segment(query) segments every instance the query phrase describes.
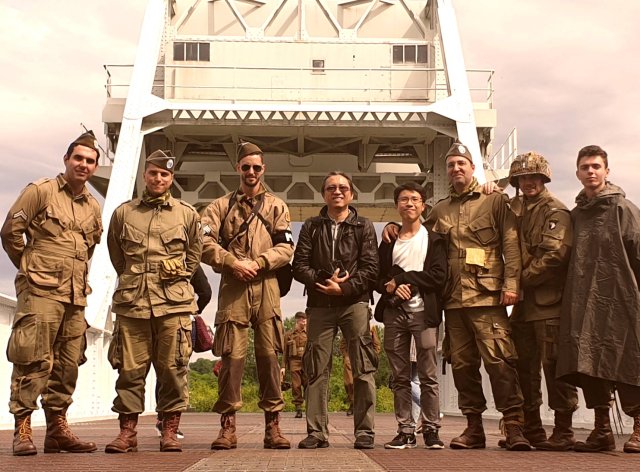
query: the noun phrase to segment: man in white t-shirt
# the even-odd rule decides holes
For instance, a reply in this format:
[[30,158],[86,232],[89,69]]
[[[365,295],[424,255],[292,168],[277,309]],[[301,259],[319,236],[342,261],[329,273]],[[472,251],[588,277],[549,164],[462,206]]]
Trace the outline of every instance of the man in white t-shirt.
[[381,318],[385,326],[384,346],[389,362],[393,378],[394,408],[398,424],[397,435],[393,440],[385,444],[385,448],[400,449],[416,447],[415,424],[412,413],[411,378],[411,360],[410,356],[411,340],[415,339],[418,376],[420,383],[421,423],[426,448],[441,449],[445,446],[438,436],[440,424],[436,350],[437,346],[437,331],[442,319],[441,293],[446,281],[447,271],[446,241],[443,235],[430,232],[419,220],[425,209],[426,192],[423,187],[413,181],[399,186],[394,191],[394,198],[402,223],[397,239],[390,243],[382,242],[379,251],[381,269],[376,288],[382,295],[376,309],[376,320]]

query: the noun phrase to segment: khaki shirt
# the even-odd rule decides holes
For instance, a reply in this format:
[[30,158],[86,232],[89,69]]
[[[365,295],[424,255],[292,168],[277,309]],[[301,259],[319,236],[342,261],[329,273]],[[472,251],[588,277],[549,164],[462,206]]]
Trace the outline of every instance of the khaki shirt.
[[[247,326],[253,321],[261,321],[277,316],[281,318],[280,301],[280,294],[274,270],[289,263],[293,254],[294,247],[292,242],[283,242],[273,245],[270,232],[259,218],[254,217],[245,232],[239,235],[225,249],[217,242],[220,231],[227,241],[237,234],[242,224],[250,215],[252,208],[248,203],[244,195],[238,192],[235,196],[236,202],[229,211],[229,203],[233,193],[228,194],[212,202],[205,210],[202,220],[204,235],[202,262],[211,265],[214,270],[221,274],[218,309],[215,322],[216,326],[230,320]],[[260,213],[271,226],[273,233],[290,231],[290,218],[287,206],[281,199],[266,191],[261,183],[261,189],[253,200],[264,199]],[[240,281],[233,276],[231,266],[238,259],[256,260],[261,268],[259,275],[249,282]],[[220,227],[224,219],[224,228]]]
[[307,339],[307,334],[306,329],[296,329],[289,331],[285,334],[285,339],[283,357],[283,364],[287,370],[292,368],[288,363],[292,360],[301,360],[306,347]]
[[[109,227],[107,241],[112,263],[118,275],[118,285],[113,296],[113,311],[117,314],[129,317],[146,319],[171,314],[197,312],[193,288],[190,283],[190,278],[199,263],[202,246],[201,230],[198,213],[192,206],[171,196],[168,201],[156,208],[145,203],[139,198],[122,204],[115,210]],[[162,267],[163,260],[172,260],[181,267],[177,275],[168,274]]]
[[449,272],[444,300],[446,309],[485,306],[499,306],[502,291],[518,293],[520,280],[521,260],[515,216],[509,207],[508,195],[500,193],[484,194],[478,189],[461,196],[450,196],[438,202],[427,217],[426,223],[433,231],[448,235],[448,250]]
[[521,196],[513,199],[511,205],[517,216],[523,267],[521,279],[523,292],[522,299],[514,308],[512,315],[512,321],[530,321],[560,317],[561,302],[573,238],[570,213],[564,204],[552,195],[548,190],[544,189],[536,198],[528,199]]
[[33,294],[65,303],[86,307],[86,297],[91,291],[87,281],[88,263],[103,231],[99,204],[86,188],[78,196],[74,196],[63,175],[59,174],[55,179],[42,179],[27,186],[10,209],[1,231],[2,245],[14,265],[19,269],[15,280],[16,294],[28,289]]

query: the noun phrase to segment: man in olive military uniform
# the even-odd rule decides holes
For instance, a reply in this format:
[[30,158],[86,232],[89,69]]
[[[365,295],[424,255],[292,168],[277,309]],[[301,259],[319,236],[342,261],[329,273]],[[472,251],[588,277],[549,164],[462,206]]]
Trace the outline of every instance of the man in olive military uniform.
[[304,401],[303,392],[303,386],[306,385],[306,378],[304,374],[302,362],[302,357],[304,353],[307,341],[306,325],[307,319],[305,312],[298,312],[295,316],[295,325],[293,329],[285,334],[283,361],[282,376],[284,379],[284,373],[289,370],[291,378],[291,382],[293,398],[293,402],[296,408],[296,418],[302,418],[302,405]]
[[[346,414],[348,416],[353,416],[354,394],[353,371],[349,355],[348,348],[345,337],[342,335],[339,345],[343,360],[343,378],[345,391],[349,402],[349,405]],[[376,327],[371,324],[370,329],[374,349],[377,354],[379,354],[381,350],[381,344]]]
[[119,414],[120,434],[104,449],[108,453],[123,453],[137,450],[136,428],[139,414],[144,411],[145,378],[152,363],[156,373],[158,385],[157,408],[162,418],[161,452],[181,452],[181,445],[176,436],[182,412],[186,410],[188,403],[187,367],[192,350],[191,337],[191,315],[197,311],[193,287],[189,282],[199,263],[202,245],[201,228],[198,214],[192,206],[171,196],[170,190],[173,180],[175,161],[170,152],[157,150],[147,157],[144,173],[145,189],[142,196],[122,204],[114,212],[109,227],[107,241],[112,263],[118,275],[118,284],[113,296],[113,312],[117,314],[108,356],[110,362],[119,375],[115,386],[117,394],[112,410]]
[[427,217],[426,223],[433,231],[447,235],[449,241],[448,256],[450,271],[444,298],[445,308],[445,331],[449,342],[454,383],[458,391],[458,403],[463,414],[467,416],[468,426],[462,434],[451,441],[450,447],[458,449],[484,448],[486,440],[482,423],[482,413],[486,408],[486,400],[483,392],[480,371],[481,359],[490,378],[496,407],[504,416],[507,450],[531,450],[530,444],[522,433],[523,419],[523,399],[516,370],[516,352],[511,338],[506,306],[516,303],[519,291],[521,262],[515,215],[510,209],[507,195],[495,192],[488,195],[484,194],[473,174],[475,169],[469,149],[456,141],[445,155],[446,165],[450,186],[448,197],[438,202]]
[[70,144],[63,158],[65,170],[54,179],[42,179],[27,186],[10,209],[1,231],[2,245],[18,271],[15,281],[17,300],[17,307],[7,351],[8,360],[13,363],[10,403],[10,410],[15,418],[13,455],[32,455],[38,453],[33,443],[30,419],[33,411],[37,409],[36,398],[41,395],[47,423],[44,452],[91,452],[97,450],[94,442],[82,442],[70,431],[66,418],[67,409],[72,402],[78,374],[78,366],[84,362],[84,337],[87,326],[84,316],[84,309],[90,288],[87,282],[88,262],[102,233],[102,227],[99,204],[84,185],[97,169],[99,155],[98,144],[93,133],[89,130]]
[[[556,379],[557,346],[562,297],[572,243],[572,230],[570,214],[566,206],[550,193],[545,184],[551,181],[551,172],[547,159],[533,151],[516,157],[510,167],[509,182],[516,190],[516,196],[510,204],[517,216],[521,255],[523,263],[520,300],[515,306],[511,314],[512,337],[518,354],[517,369],[524,399],[524,435],[537,450],[571,450],[575,442],[572,426],[572,415],[579,405],[576,387]],[[543,369],[548,392],[548,404],[555,414],[555,425],[552,436],[547,439],[540,416],[541,394],[541,369]]]
[[263,444],[265,448],[288,449],[291,443],[282,436],[279,425],[280,412],[284,407],[281,389],[281,378],[278,354],[283,352],[283,328],[280,304],[280,292],[275,270],[288,264],[293,254],[293,240],[290,229],[290,218],[287,205],[280,199],[266,190],[260,179],[266,170],[261,149],[253,143],[242,143],[238,150],[236,170],[240,178],[240,185],[237,190],[213,201],[206,209],[203,215],[204,244],[202,262],[211,265],[215,271],[221,273],[217,311],[215,321],[216,331],[213,350],[214,354],[221,357],[221,368],[218,381],[218,399],[212,409],[221,414],[221,431],[211,445],[212,449],[229,449],[237,447],[236,426],[236,412],[242,407],[241,386],[248,344],[248,330],[250,326],[254,329],[255,356],[260,387],[260,398],[258,405],[265,413],[265,432]]

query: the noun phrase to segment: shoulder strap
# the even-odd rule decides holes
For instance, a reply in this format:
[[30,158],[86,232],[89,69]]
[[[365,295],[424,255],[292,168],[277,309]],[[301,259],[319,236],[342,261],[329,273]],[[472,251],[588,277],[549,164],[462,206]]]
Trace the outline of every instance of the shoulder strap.
[[[223,247],[227,248],[239,235],[247,231],[250,224],[256,216],[260,217],[259,212],[263,204],[263,198],[260,198],[255,205],[254,204],[250,213],[240,226],[238,230],[229,240]],[[233,193],[232,199],[228,208],[227,213],[222,221],[226,220],[226,217],[235,202],[235,196],[236,192]],[[221,224],[221,229],[223,227]]]

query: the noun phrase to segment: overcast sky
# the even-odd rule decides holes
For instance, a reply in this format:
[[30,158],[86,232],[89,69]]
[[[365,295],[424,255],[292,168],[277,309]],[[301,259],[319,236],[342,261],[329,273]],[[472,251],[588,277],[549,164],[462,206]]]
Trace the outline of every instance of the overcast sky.
[[[625,0],[454,0],[467,68],[495,69],[495,105],[498,110],[498,124],[494,146],[496,150],[512,128],[518,127],[520,153],[536,149],[548,158],[553,168],[553,180],[549,187],[571,208],[580,186],[575,177],[575,158],[578,149],[587,144],[599,144],[610,153],[611,181],[622,186],[633,201],[640,204],[640,186],[635,182],[639,174],[637,151],[640,69],[636,48],[640,43],[640,2]],[[101,113],[105,98],[103,64],[132,64],[146,2],[142,0],[83,1],[77,0],[42,1],[4,0],[0,5],[0,63],[3,73],[0,79],[0,117],[2,169],[0,176],[0,213],[3,217],[21,189],[29,182],[45,176],[54,177],[62,168],[62,157],[69,142],[82,132],[81,122],[95,131],[103,144]],[[0,258],[0,292],[13,295],[14,269],[4,253]],[[289,316],[299,309],[299,295],[291,300],[284,299],[284,311]]]

